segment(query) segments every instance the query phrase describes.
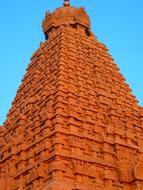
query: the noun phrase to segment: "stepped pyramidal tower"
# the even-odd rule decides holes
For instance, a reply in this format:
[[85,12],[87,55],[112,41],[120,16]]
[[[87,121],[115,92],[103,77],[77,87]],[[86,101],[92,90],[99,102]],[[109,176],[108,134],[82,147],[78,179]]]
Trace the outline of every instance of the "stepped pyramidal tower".
[[109,53],[107,48],[96,39],[90,28],[90,21],[89,17],[83,8],[77,8],[70,5],[69,1],[66,0],[63,7],[56,9],[53,13],[47,12],[43,24],[43,30],[47,41],[40,44],[40,48],[36,51],[32,57],[26,73],[18,90],[6,120],[0,130],[0,190],[143,190],[143,110],[138,104],[136,99]]

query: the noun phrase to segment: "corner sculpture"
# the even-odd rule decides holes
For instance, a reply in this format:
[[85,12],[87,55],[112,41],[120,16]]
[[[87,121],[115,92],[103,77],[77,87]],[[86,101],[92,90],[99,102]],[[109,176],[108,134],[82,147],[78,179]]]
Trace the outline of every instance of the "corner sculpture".
[[90,19],[83,7],[79,8],[71,6],[69,1],[65,0],[64,5],[53,12],[54,13],[47,12],[42,24],[43,31],[45,36],[45,42],[41,43],[39,49],[34,53],[28,66],[27,71],[18,90],[6,120],[0,130],[0,190],[143,190],[143,108],[139,106],[137,101],[130,88],[126,83],[123,77],[105,45],[99,42],[91,31],[90,24]]

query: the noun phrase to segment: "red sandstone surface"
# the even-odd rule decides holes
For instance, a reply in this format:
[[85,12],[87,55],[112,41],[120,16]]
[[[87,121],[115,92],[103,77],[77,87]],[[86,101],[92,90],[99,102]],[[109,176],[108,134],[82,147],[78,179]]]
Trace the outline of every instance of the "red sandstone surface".
[[143,112],[142,108],[138,106],[137,101],[115,63],[109,54],[107,48],[99,42],[90,30],[90,21],[88,16],[83,8],[77,8],[66,5],[58,9],[53,13],[47,13],[43,24],[43,30],[47,39],[34,54],[32,57],[26,73],[19,88],[7,118],[0,130],[0,190],[143,190]]

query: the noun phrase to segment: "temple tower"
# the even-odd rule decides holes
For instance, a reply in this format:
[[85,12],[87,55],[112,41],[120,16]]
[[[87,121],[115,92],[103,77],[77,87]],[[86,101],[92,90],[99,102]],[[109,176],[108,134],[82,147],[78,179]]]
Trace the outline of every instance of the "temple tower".
[[56,9],[53,13],[47,12],[42,25],[46,40],[40,44],[40,48],[34,53],[32,57],[26,73],[18,90],[6,120],[0,130],[0,190],[143,190],[143,109],[139,106],[130,88],[114,62],[106,47],[98,41],[91,31],[90,24],[90,19],[83,7],[79,8],[71,6],[68,0],[65,0],[63,7]]

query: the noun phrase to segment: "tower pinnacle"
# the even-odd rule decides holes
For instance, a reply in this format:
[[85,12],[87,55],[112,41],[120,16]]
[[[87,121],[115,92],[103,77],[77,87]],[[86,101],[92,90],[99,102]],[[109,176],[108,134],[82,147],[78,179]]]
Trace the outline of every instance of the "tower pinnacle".
[[66,6],[70,6],[70,4],[69,0],[64,0],[64,4],[62,5]]

